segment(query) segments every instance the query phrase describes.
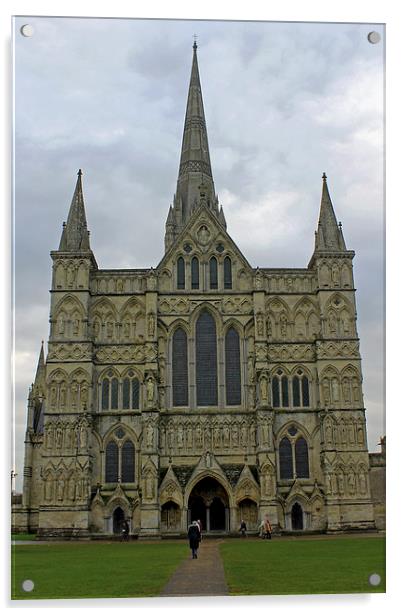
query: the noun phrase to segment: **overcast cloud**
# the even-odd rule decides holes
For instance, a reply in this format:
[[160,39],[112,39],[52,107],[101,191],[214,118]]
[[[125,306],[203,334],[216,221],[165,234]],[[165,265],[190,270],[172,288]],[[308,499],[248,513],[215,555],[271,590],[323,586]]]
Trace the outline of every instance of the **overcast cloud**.
[[83,168],[84,195],[92,248],[100,268],[128,268],[156,266],[163,254],[164,225],[176,184],[192,53],[193,33],[198,33],[198,56],[215,186],[227,220],[228,231],[253,267],[306,267],[313,250],[321,193],[321,174],[325,170],[337,218],[342,221],[347,247],[356,251],[354,266],[370,451],[375,449],[384,429],[384,355],[383,120],[383,43],[374,46],[367,41],[368,31],[376,29],[384,40],[384,29],[379,25],[182,21],[50,18],[29,18],[36,31],[31,39],[19,35],[19,27],[28,20],[17,17],[15,25],[15,294],[16,355],[15,463],[18,474],[16,489],[22,488],[23,446],[28,388],[34,377],[41,339],[48,340],[51,269],[50,251],[58,248],[62,226],[67,217],[78,168]]

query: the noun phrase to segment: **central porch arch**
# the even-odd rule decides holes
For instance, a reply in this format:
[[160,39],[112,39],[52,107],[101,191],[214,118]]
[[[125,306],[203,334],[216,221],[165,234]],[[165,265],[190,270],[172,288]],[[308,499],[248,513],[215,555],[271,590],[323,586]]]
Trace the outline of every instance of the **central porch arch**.
[[203,532],[226,532],[230,531],[229,498],[227,491],[217,479],[208,476],[199,480],[195,485],[191,491],[188,500],[188,525],[193,520],[200,520]]

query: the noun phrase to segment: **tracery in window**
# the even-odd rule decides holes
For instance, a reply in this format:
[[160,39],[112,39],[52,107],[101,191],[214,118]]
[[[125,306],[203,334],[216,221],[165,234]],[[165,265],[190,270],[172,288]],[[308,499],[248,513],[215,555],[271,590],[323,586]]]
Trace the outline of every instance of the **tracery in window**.
[[230,327],[227,332],[225,338],[225,364],[226,398],[226,405],[241,405],[241,383],[240,360],[240,345],[239,336],[235,328]]
[[183,257],[179,257],[177,261],[177,286],[178,290],[185,289],[185,265]]
[[196,325],[196,390],[197,406],[217,405],[218,401],[217,374],[217,345],[215,320],[208,311],[203,311],[198,318]]
[[177,328],[173,335],[172,350],[172,375],[173,397],[173,406],[188,406],[188,367],[187,344],[187,333],[181,328]]

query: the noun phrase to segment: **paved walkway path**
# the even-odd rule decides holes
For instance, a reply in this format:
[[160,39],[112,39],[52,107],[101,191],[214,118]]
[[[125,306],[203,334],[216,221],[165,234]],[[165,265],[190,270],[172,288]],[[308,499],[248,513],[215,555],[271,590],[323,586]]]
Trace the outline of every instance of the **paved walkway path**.
[[208,539],[203,539],[198,550],[198,559],[192,559],[190,548],[188,558],[178,567],[162,591],[160,596],[220,596],[229,594],[225,580],[223,564],[219,552],[219,546],[220,540]]

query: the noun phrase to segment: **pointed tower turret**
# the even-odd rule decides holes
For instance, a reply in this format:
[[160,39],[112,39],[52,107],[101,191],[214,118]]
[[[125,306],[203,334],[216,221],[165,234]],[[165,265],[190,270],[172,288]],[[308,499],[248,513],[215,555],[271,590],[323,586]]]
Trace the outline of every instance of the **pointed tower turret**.
[[205,117],[197,57],[197,45],[194,41],[193,50],[193,56],[184,127],[177,187],[173,203],[173,217],[169,216],[166,224],[165,249],[168,249],[189,219],[195,208],[201,205],[209,207],[220,221],[224,220],[223,212],[219,217],[219,206],[216,196],[211,166]]
[[66,252],[86,252],[90,251],[89,237],[89,233],[87,229],[87,224],[84,203],[82,185],[82,172],[80,168],[78,172],[78,176],[68,216],[67,223],[63,225],[63,230],[59,247],[59,251]]
[[327,177],[325,173],[322,175],[323,181],[321,204],[318,224],[316,250],[320,251],[344,251],[346,248],[342,232],[338,224],[333,207],[330,196],[327,183]]

